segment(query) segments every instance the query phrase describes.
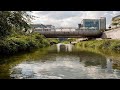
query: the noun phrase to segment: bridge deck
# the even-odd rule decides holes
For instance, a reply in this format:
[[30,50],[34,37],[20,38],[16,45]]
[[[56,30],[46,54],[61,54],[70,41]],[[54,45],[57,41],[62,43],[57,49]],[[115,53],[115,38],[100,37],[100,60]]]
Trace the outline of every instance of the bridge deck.
[[65,37],[67,38],[72,37],[70,38],[74,37],[72,38],[76,37],[80,37],[78,38],[83,37],[97,37],[101,36],[102,32],[99,30],[84,30],[70,31],[41,31],[37,30],[39,31],[35,30],[35,32],[38,32],[44,35],[45,37],[50,38],[57,38],[61,37],[65,38]]

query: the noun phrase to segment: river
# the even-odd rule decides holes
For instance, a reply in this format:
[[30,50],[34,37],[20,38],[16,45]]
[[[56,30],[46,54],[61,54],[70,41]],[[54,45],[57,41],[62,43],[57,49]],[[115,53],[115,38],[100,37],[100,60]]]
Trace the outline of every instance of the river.
[[119,79],[120,77],[120,54],[118,53],[113,54],[115,53],[109,52],[107,55],[106,52],[101,52],[84,50],[84,49],[73,46],[75,45],[67,44],[63,44],[59,43],[59,44],[51,46],[46,48],[40,49],[30,52],[26,53],[22,53],[12,56],[0,56],[0,79]]

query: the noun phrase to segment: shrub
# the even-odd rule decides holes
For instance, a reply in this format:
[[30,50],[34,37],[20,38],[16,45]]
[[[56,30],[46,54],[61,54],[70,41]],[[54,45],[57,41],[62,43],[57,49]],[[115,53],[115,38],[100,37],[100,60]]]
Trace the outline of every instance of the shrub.
[[32,33],[34,34],[29,35],[31,34],[27,35],[18,35],[20,34],[16,35],[10,36],[5,39],[0,41],[0,53],[7,54],[12,54],[19,51],[23,51],[30,50],[34,48],[40,48],[45,47],[50,45],[48,41],[44,36],[37,33]]
[[87,41],[79,42],[77,45],[81,47],[86,47],[93,48],[104,49],[108,49],[113,50],[120,51],[120,40],[96,40],[92,41]]

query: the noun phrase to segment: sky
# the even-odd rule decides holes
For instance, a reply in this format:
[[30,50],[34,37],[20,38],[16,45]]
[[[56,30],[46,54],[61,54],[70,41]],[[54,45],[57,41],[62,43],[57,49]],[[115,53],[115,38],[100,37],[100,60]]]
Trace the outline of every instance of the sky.
[[108,28],[111,23],[112,16],[113,17],[119,15],[120,15],[120,11],[32,11],[31,15],[32,14],[34,16],[35,16],[34,20],[32,20],[32,23],[37,24],[50,24],[55,26],[56,27],[78,27],[78,24],[81,23],[82,20],[85,19],[99,19],[101,17],[106,17],[106,28]]

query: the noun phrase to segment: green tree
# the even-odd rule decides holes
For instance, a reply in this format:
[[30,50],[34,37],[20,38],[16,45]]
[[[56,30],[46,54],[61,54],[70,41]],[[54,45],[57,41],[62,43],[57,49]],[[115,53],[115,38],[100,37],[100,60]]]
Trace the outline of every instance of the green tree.
[[31,18],[32,20],[32,16],[27,13],[27,11],[0,11],[0,37],[4,37],[10,34],[11,34],[11,32],[13,29],[17,31],[27,31],[30,27],[30,23],[29,25]]

